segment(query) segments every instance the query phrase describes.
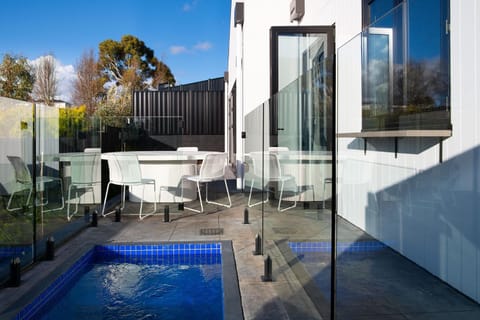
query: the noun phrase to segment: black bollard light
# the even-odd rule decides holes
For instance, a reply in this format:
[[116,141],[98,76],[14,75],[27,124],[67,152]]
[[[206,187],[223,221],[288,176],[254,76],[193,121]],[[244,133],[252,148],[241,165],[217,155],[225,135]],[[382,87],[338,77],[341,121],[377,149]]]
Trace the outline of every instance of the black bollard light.
[[53,236],[51,236],[47,239],[46,244],[46,250],[45,259],[48,260],[54,260],[55,252],[55,242]]
[[169,207],[167,204],[164,208],[164,222],[170,222],[169,213]]
[[84,221],[88,223],[90,220],[90,210],[89,206],[85,206],[84,209]]
[[264,260],[264,274],[261,278],[263,282],[266,282],[273,281],[272,276],[272,261],[269,255],[267,255],[267,256]]
[[243,224],[249,224],[249,212],[247,206],[244,210],[244,219]]
[[255,250],[253,251],[253,255],[260,255],[262,254],[261,249],[262,245],[261,242],[261,238],[259,234],[257,234],[255,238]]
[[115,220],[113,221],[117,222],[121,222],[121,210],[120,208],[116,208],[115,211]]
[[16,287],[20,286],[21,278],[21,266],[20,259],[21,258],[17,257],[13,259],[12,259],[10,263],[10,271],[9,286],[12,287]]
[[97,210],[94,210],[92,214],[91,225],[93,227],[97,227],[98,225],[98,214]]

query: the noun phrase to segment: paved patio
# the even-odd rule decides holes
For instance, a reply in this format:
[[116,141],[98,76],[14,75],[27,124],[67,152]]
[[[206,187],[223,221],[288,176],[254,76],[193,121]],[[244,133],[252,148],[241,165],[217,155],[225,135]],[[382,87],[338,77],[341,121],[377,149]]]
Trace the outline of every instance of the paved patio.
[[[262,282],[260,278],[264,273],[264,256],[253,255],[256,234],[261,234],[262,221],[260,207],[249,210],[249,224],[244,224],[244,212],[246,197],[239,192],[232,196],[233,207],[229,209],[208,205],[206,214],[198,214],[187,211],[177,211],[175,206],[170,206],[170,223],[163,222],[162,205],[158,210],[159,214],[139,221],[137,216],[122,216],[122,222],[113,222],[114,215],[99,219],[98,228],[87,228],[56,251],[56,258],[52,261],[43,261],[22,275],[22,285],[17,288],[7,288],[0,290],[0,319],[9,319],[67,268],[68,262],[74,261],[88,248],[97,243],[134,242],[231,240],[233,245],[243,309],[244,319],[322,319],[319,312],[327,312],[329,295],[329,251],[317,252],[309,268],[307,255],[295,256],[289,248],[285,246],[286,241],[325,243],[330,242],[330,211],[323,209],[308,209],[300,205],[295,209],[280,213],[267,205],[263,221],[266,252],[271,256],[273,263],[273,282]],[[480,319],[480,306],[409,261],[387,248],[359,255],[346,251],[339,254],[337,265],[337,295],[338,319]],[[344,220],[338,220],[338,243],[370,243],[373,239]],[[126,212],[136,212],[138,205],[127,207]],[[212,234],[204,230],[217,231]]]

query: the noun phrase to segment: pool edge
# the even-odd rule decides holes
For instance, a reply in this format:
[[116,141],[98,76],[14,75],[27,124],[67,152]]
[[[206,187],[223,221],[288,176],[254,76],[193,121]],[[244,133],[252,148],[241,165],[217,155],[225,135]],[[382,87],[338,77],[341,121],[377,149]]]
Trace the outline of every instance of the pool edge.
[[[142,245],[155,244],[159,245],[164,244],[202,244],[206,243],[213,244],[220,244],[222,261],[222,280],[224,305],[223,308],[223,319],[244,319],[236,265],[233,248],[231,240],[225,240],[207,241],[163,241],[141,242],[118,242],[105,244],[105,245]],[[66,263],[58,266],[39,283],[26,295],[22,297],[13,305],[4,312],[1,316],[7,319],[17,319],[24,309],[31,305],[60,278],[77,264],[82,257],[94,250],[96,246],[100,246],[104,244],[99,243],[86,246],[71,256],[70,263]]]

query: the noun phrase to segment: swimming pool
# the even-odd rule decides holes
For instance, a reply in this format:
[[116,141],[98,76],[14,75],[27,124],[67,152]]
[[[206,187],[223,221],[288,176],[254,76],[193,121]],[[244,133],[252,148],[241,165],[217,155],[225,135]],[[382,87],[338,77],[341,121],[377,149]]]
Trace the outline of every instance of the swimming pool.
[[184,318],[195,319],[222,319],[233,316],[242,318],[241,306],[235,267],[230,242],[223,241],[216,243],[174,243],[97,245],[86,253],[70,267],[68,271],[59,276],[48,288],[18,314],[16,319],[56,319],[60,318],[77,319],[176,319]]

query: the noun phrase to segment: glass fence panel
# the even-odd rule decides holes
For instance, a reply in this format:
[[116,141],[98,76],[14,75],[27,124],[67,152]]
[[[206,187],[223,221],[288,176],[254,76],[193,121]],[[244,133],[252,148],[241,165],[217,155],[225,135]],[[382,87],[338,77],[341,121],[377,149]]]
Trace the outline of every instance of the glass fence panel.
[[33,244],[33,234],[34,236],[32,201],[35,197],[29,196],[33,186],[31,170],[32,170],[34,126],[34,108],[32,104],[22,101],[0,97],[0,107],[1,111],[0,124],[0,166],[2,201],[0,212],[0,283],[9,282],[10,263],[16,260],[23,266],[30,264],[34,259]]
[[265,207],[265,225],[264,229],[266,245],[265,255],[272,257],[274,264],[273,274],[277,281],[286,281],[292,273],[304,289],[296,292],[297,297],[307,298],[322,317],[329,319],[330,315],[332,238],[331,234],[332,218],[332,169],[333,115],[332,111],[333,93],[333,59],[321,55],[309,70],[279,91],[270,101],[269,108],[276,117],[268,120],[277,130],[270,130],[270,143],[266,149],[265,156],[269,161],[268,170],[264,171],[265,179],[269,181],[269,205]]
[[[414,318],[428,315],[428,319],[441,319],[445,317],[480,317],[480,307],[475,289],[478,285],[474,270],[478,270],[478,237],[474,236],[479,230],[476,205],[478,197],[478,173],[478,151],[476,147],[458,152],[459,148],[455,147],[463,136],[460,131],[450,137],[368,137],[354,136],[365,131],[365,118],[362,124],[362,104],[365,117],[365,73],[365,62],[362,58],[366,43],[372,40],[368,29],[340,47],[337,52],[337,179],[338,189],[337,279],[337,319],[401,317]],[[444,118],[436,117],[437,112],[445,112],[445,106],[428,87],[436,87],[440,77],[429,78],[430,71],[419,74],[411,68],[415,65],[412,50],[421,47],[418,43],[409,47],[409,60],[393,58],[394,85],[390,87],[392,101],[408,101],[402,110],[389,110],[386,114],[395,116],[400,129],[446,129]],[[408,10],[403,5],[375,23],[374,28],[392,28],[391,23],[404,21],[399,10]],[[411,35],[427,23],[416,20],[414,29],[410,28],[409,42],[422,38],[422,48],[428,42],[421,34]],[[430,1],[409,1],[411,11],[429,7]],[[367,68],[386,77],[385,68],[371,64]],[[451,112],[457,119],[468,118],[461,110],[452,108]],[[401,70],[403,86],[396,86],[395,72]],[[432,62],[427,59],[417,68],[425,70],[430,68]],[[431,98],[423,99],[413,91],[420,90]],[[428,101],[429,107],[421,105],[420,101]],[[440,66],[430,70],[442,71]],[[439,12],[435,11],[433,17],[438,17]],[[416,81],[421,78],[421,87]]]
[[[112,213],[122,207],[122,214],[137,216],[141,219],[151,214],[164,215],[165,219],[174,219],[185,215],[187,208],[202,212],[208,201],[231,206],[230,191],[227,179],[234,179],[234,173],[225,166],[227,159],[223,149],[223,137],[218,130],[199,135],[180,117],[88,117],[82,107],[64,109],[2,99],[0,107],[5,111],[2,115],[2,157],[1,164],[3,199],[2,220],[0,237],[1,255],[1,282],[8,281],[10,261],[18,256],[23,266],[45,257],[47,239],[53,239],[58,246],[73,234],[91,223],[91,215],[97,210],[98,217]],[[214,175],[218,179],[222,173],[226,180],[211,183],[206,197],[206,189],[198,190],[195,179],[201,176],[203,180]],[[132,181],[126,181],[125,172],[131,173],[141,183],[125,188],[125,199],[121,188]],[[127,170],[118,170],[120,165],[126,165]],[[123,178],[123,183],[108,183],[118,182],[117,177]],[[132,158],[136,169],[131,172]],[[205,144],[202,140],[212,140]]]
[[[332,122],[333,80],[333,58],[324,59],[322,55],[313,68],[290,83],[264,103],[249,113],[245,117],[246,140],[245,138],[244,185],[245,195],[253,229],[261,239],[265,268],[264,281],[272,280],[289,285],[293,299],[287,303],[287,307],[312,308],[320,315],[327,318],[330,316],[330,291],[332,244],[331,228],[333,219],[331,210],[332,198],[332,166],[333,126]],[[271,273],[267,270],[271,262]]]
[[251,240],[255,242],[254,255],[262,255],[264,251],[265,237],[263,225],[264,223],[264,208],[267,200],[266,185],[264,174],[266,164],[264,157],[265,146],[268,144],[269,138],[270,123],[267,121],[268,117],[268,106],[269,102],[267,101],[248,113],[245,118],[245,129],[246,135],[244,147],[244,173],[243,182],[245,198],[245,206],[249,211],[249,220],[252,230],[257,238]]
[[1,240],[2,253],[1,280],[8,281],[9,260],[19,257],[23,266],[45,257],[47,238],[59,245],[80,229],[88,225],[91,213],[101,202],[101,190],[100,139],[98,131],[98,120],[86,116],[85,112],[71,109],[66,109],[2,98],[1,103],[3,128],[1,143],[1,165],[4,204],[2,209]]
[[57,246],[68,240],[72,235],[90,224],[91,216],[95,210],[98,211],[101,203],[101,151],[99,125],[99,119],[88,116],[82,107],[75,108],[54,108],[37,103],[36,110],[36,168],[37,194],[35,217],[36,243],[35,247],[38,259],[42,259],[46,253],[46,243],[48,239],[54,240]]

